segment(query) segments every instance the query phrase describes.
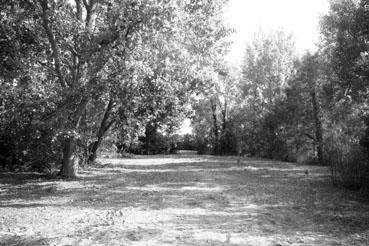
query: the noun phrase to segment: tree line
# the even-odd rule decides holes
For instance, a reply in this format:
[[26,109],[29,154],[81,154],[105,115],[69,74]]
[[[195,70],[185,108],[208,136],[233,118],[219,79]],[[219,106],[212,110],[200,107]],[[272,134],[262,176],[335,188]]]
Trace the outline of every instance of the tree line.
[[[368,68],[369,62],[369,3],[365,0],[335,0],[330,2],[330,12],[321,18],[321,38],[316,52],[298,56],[295,49],[293,36],[280,29],[266,34],[260,29],[246,46],[241,67],[229,67],[225,59],[229,45],[228,35],[233,32],[224,24],[223,13],[227,0],[189,0],[181,1],[159,0],[73,0],[20,0],[0,3],[1,27],[0,38],[0,161],[2,168],[13,170],[59,170],[62,177],[75,177],[78,166],[93,163],[100,147],[138,154],[153,154],[174,151],[179,148],[192,149],[202,153],[222,155],[245,155],[329,166],[334,180],[351,188],[368,187],[369,162]],[[186,116],[192,119],[193,134],[180,137],[174,133]]]
[[198,99],[194,107],[195,113],[192,118],[194,133],[191,139],[192,147],[202,153],[223,154],[239,154],[311,164],[328,165],[331,169],[333,180],[350,188],[369,187],[369,106],[368,102],[369,82],[369,1],[337,0],[330,2],[330,12],[322,17],[320,25],[321,33],[317,51],[313,53],[306,52],[301,58],[296,53],[293,37],[282,29],[266,33],[261,30],[256,33],[245,49],[242,65],[238,68],[230,68],[226,66],[217,66],[216,74],[213,78],[213,85],[205,97]]

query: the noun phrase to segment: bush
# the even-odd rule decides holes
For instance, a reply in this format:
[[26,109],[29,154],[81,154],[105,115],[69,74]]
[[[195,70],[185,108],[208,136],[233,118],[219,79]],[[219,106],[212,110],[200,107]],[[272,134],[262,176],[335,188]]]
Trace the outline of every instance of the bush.
[[145,155],[168,154],[174,154],[177,152],[178,148],[176,140],[176,136],[167,136],[157,132],[156,133],[149,136],[150,137],[142,136],[138,137],[137,141],[135,141],[124,143],[116,143],[117,147],[117,152],[121,153],[129,153],[137,155]]
[[198,141],[196,146],[197,154],[201,155],[210,154],[212,153],[212,148],[211,144],[210,144],[206,141]]
[[335,184],[340,184],[347,188],[356,190],[364,188],[367,189],[369,186],[369,167],[368,156],[365,149],[362,147],[357,145],[353,146],[348,145],[344,143],[340,142],[341,143],[331,143],[325,151],[325,161],[328,166],[329,164],[332,179]]

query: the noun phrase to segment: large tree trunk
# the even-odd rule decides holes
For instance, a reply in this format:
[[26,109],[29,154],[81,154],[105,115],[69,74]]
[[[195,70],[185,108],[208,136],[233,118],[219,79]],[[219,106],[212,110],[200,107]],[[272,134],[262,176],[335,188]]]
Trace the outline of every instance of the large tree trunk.
[[101,122],[100,127],[96,135],[96,139],[89,147],[89,156],[88,161],[91,163],[95,161],[97,156],[97,152],[98,148],[99,148],[104,136],[114,123],[116,121],[112,120],[111,119],[109,123],[109,118],[113,109],[114,105],[114,104],[113,100],[110,100],[105,111],[103,118]]
[[[62,166],[60,172],[62,177],[67,178],[75,178],[77,175],[78,167],[79,163],[79,159],[76,153],[75,154],[76,144],[76,136],[73,135],[75,134],[70,134],[66,140],[65,140],[63,152]],[[80,122],[84,111],[89,101],[89,97],[84,96],[81,100],[77,108],[72,117],[71,128],[76,131],[79,127]]]
[[75,141],[76,141],[74,136],[71,136],[66,140],[64,145],[63,156],[61,172],[61,176],[65,178],[75,178],[77,174],[78,169],[79,159],[77,155],[75,153]]
[[145,150],[146,154],[156,154],[156,153],[158,150],[157,146],[155,146],[156,142],[156,136],[158,128],[158,124],[156,123],[147,123],[145,129],[145,141],[144,146],[145,144]]
[[311,96],[312,103],[313,109],[313,113],[315,129],[315,136],[316,142],[317,156],[320,164],[323,164],[324,160],[323,155],[323,140],[322,125],[319,116],[320,112],[318,104],[315,90],[312,90],[310,94]]

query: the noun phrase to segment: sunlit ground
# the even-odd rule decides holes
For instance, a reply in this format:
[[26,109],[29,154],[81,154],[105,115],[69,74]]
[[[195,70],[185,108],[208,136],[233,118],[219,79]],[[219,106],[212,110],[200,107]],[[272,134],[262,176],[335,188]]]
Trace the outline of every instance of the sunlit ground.
[[369,204],[359,198],[359,194],[335,188],[330,183],[327,170],[321,167],[305,166],[273,161],[250,159],[244,159],[238,165],[235,157],[216,157],[185,154],[169,156],[141,157],[130,159],[100,159],[101,164],[80,171],[80,178],[75,181],[49,180],[37,174],[0,174],[0,245],[172,245],[320,245],[369,245]]

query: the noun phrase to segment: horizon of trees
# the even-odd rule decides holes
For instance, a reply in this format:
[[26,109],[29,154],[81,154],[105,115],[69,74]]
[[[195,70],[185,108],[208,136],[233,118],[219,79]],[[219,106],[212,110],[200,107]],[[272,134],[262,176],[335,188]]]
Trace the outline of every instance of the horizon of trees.
[[310,164],[326,165],[331,168],[333,180],[351,188],[369,187],[369,113],[368,95],[369,89],[369,3],[365,0],[337,0],[331,2],[329,13],[321,18],[321,39],[318,50],[313,53],[306,52],[302,57],[297,57],[292,36],[281,29],[266,34],[261,29],[246,46],[243,61],[238,73],[229,68],[217,69],[218,74],[214,76],[212,89],[207,96],[201,98],[194,106],[195,114],[192,119],[194,131],[193,145],[199,152],[219,155],[228,154],[246,154],[252,156]]

